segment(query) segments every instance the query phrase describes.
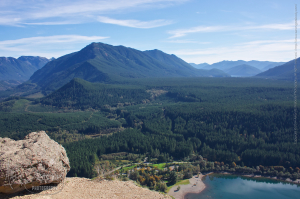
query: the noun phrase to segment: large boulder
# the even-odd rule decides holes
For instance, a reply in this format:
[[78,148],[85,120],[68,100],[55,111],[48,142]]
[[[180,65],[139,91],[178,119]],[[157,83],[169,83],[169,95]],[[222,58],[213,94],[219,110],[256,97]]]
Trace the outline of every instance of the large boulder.
[[63,181],[67,173],[70,169],[69,162],[65,149],[59,144],[50,138],[43,130],[39,132],[33,132],[29,134],[22,140],[17,141],[7,138],[0,138],[0,193],[13,193],[39,186],[52,183],[58,184]]

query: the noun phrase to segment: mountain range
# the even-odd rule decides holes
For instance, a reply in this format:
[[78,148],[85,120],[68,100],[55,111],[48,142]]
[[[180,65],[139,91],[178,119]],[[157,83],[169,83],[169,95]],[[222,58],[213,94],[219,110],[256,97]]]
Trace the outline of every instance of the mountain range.
[[225,72],[229,74],[234,77],[248,77],[256,75],[262,72],[262,71],[257,68],[246,64],[242,64],[242,65],[235,66],[231,68],[225,70]]
[[28,80],[32,75],[33,73],[44,66],[44,65],[50,61],[47,58],[35,56],[22,56],[17,59],[10,57],[0,57],[0,81],[3,80],[7,80],[24,81]]
[[189,63],[194,67],[200,69],[210,69],[215,68],[220,70],[225,71],[233,67],[246,64],[247,65],[254,67],[260,70],[261,71],[265,71],[276,66],[278,66],[283,64],[286,62],[278,62],[262,61],[258,61],[254,60],[250,61],[245,61],[241,60],[235,61],[227,61],[226,60],[212,64],[211,65],[206,63],[199,64]]
[[[223,61],[210,65],[206,63],[200,64],[204,69],[197,69],[176,56],[172,54],[167,54],[157,49],[153,50],[141,51],[132,48],[121,46],[114,46],[102,43],[92,43],[79,51],[68,54],[56,59],[49,59],[41,57],[25,56],[17,58],[19,59],[2,57],[0,59],[0,72],[1,90],[5,90],[5,87],[12,88],[18,83],[25,82],[15,88],[6,92],[10,95],[17,93],[24,95],[32,94],[40,91],[44,94],[48,94],[60,88],[75,78],[79,78],[89,82],[111,83],[115,83],[134,78],[181,77],[221,77],[240,76],[247,77],[256,75],[255,77],[287,79],[292,79],[293,65],[293,60],[287,63],[268,70],[262,73],[259,72],[271,67],[285,62],[251,61]],[[2,93],[2,97],[8,94]],[[6,80],[15,81],[10,82]]]
[[201,69],[205,67],[210,66],[208,63],[203,63],[197,64],[193,63],[189,63],[190,65],[198,69]]
[[[284,64],[270,69],[255,76],[255,77],[266,78],[276,79],[289,80],[294,80],[294,72],[295,60],[292,60]],[[300,58],[297,58],[296,62],[299,66],[300,60]],[[297,76],[299,79],[300,72],[298,69],[297,72]]]
[[205,76],[220,77],[229,77],[229,75],[217,69],[210,70],[196,69],[181,59],[174,55],[170,55],[158,50],[142,51],[122,46],[114,46],[102,43],[92,43],[79,51],[63,56],[48,63],[42,68],[34,73],[30,78],[30,80],[24,84],[34,86],[42,90],[52,91],[57,89],[69,82],[74,78],[80,78],[90,82],[109,82],[118,81],[122,79],[131,78],[160,77],[201,77]]

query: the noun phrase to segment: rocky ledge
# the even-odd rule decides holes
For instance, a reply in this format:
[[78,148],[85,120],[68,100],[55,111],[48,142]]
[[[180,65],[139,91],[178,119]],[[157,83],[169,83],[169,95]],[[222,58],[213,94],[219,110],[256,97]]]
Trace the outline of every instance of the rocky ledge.
[[65,179],[67,173],[70,169],[69,162],[65,149],[59,144],[50,138],[43,130],[39,132],[33,132],[29,134],[22,140],[17,141],[7,138],[0,138],[0,193],[14,193],[22,191],[26,189],[28,190],[34,187],[50,184],[57,184],[61,182]]
[[[46,190],[36,194],[28,194],[28,192],[24,194],[20,193],[8,196],[8,195],[3,196],[3,199],[13,198],[17,199],[62,199],[60,198],[67,199],[102,199],[171,199],[171,197],[155,191],[152,191],[146,188],[142,188],[138,186],[132,181],[125,181],[111,180],[113,181],[104,180],[100,181],[83,178],[74,177],[72,178],[66,178],[63,183],[61,183],[56,187],[54,189]],[[56,191],[60,189],[62,191]],[[0,193],[0,198],[2,198],[1,195]]]

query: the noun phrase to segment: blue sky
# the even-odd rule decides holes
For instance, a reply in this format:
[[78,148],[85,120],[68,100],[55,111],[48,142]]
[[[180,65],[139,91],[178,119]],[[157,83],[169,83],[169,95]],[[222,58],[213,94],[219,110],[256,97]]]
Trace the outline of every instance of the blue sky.
[[0,56],[13,57],[17,58],[22,55],[41,56],[49,58],[53,57],[57,58],[61,56],[81,49],[92,42],[101,42],[113,45],[122,45],[140,50],[147,50],[158,49],[170,54],[174,54],[188,62],[199,63],[213,63],[225,60],[235,60],[288,61],[294,59],[295,43],[295,7],[297,0],[173,0],[46,0],[0,0]]

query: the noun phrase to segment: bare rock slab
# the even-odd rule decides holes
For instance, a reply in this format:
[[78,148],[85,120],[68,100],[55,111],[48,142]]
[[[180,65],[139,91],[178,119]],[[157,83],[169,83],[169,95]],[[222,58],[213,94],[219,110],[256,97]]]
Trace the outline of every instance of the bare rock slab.
[[62,146],[53,140],[43,131],[33,132],[29,134],[22,140],[17,141],[7,138],[0,138],[0,193],[14,193],[32,188],[34,186],[39,186],[53,183],[58,184],[64,180],[68,171],[70,170],[69,160],[65,150]]
[[121,181],[115,180],[109,181],[105,180],[101,181],[92,180],[85,178],[71,177],[73,178],[67,178],[64,182],[64,186],[62,182],[57,186],[63,186],[63,190],[57,193],[55,190],[49,190],[41,192],[38,194],[15,196],[10,197],[9,199],[171,199],[171,197],[167,195],[161,193],[137,186],[133,181]]

